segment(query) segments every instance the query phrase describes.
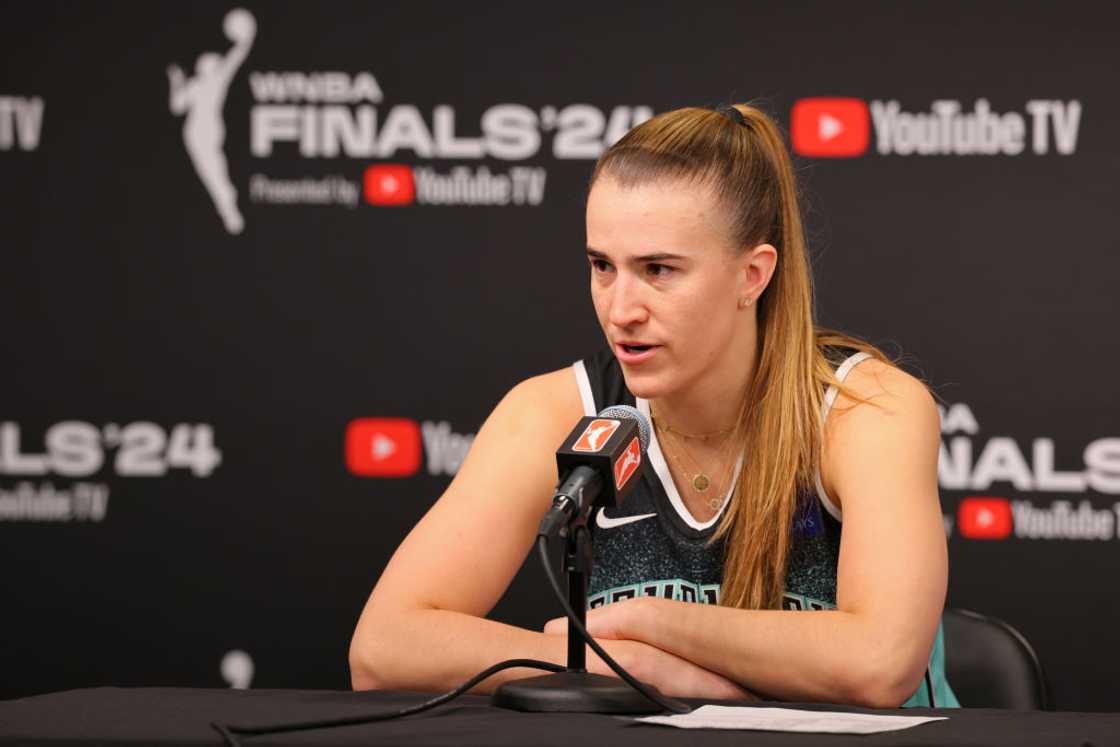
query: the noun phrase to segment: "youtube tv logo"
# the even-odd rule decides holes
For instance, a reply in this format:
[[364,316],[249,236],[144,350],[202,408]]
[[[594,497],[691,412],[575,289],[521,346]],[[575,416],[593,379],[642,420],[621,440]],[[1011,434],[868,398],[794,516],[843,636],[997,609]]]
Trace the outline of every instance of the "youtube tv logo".
[[371,477],[406,477],[414,475],[420,470],[422,453],[421,429],[417,421],[404,418],[362,418],[351,421],[347,428],[345,438],[345,451],[347,467],[355,475]]
[[1011,504],[1007,499],[999,497],[981,497],[971,496],[963,499],[958,508],[958,526],[961,535],[969,539],[990,540],[1000,540],[1008,538],[1013,532],[1013,517]]
[[800,99],[794,104],[791,114],[791,138],[793,150],[803,156],[840,158],[860,156],[867,151],[870,140],[870,119],[868,106],[863,100],[855,98],[830,97]]
[[403,164],[375,164],[366,169],[363,180],[363,192],[366,202],[375,206],[400,206],[412,204],[415,200],[416,192],[414,175],[411,167]]

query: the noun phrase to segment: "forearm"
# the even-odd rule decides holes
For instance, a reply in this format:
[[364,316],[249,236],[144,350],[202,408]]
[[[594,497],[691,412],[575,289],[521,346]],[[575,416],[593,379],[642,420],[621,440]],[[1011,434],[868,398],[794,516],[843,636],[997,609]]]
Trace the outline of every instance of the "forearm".
[[[368,622],[360,625],[351,644],[350,661],[353,689],[394,689],[424,691],[449,691],[489,666],[511,658],[532,658],[558,664],[567,663],[567,635],[534,632],[462,613],[431,609],[367,616]],[[665,695],[719,699],[747,699],[753,696],[724,677],[641,641],[596,639],[614,660],[638,679],[658,687]],[[543,674],[541,670],[518,668],[500,672],[477,686],[472,692],[489,693],[505,681]],[[588,648],[585,655],[588,672],[614,676],[607,664]]]
[[[449,610],[413,609],[406,611],[379,612],[370,609],[367,621],[360,625],[351,643],[350,654],[351,679],[354,689],[391,689],[425,691],[443,691],[452,689],[487,667],[511,658],[529,658],[563,664],[566,657],[566,639],[523,629],[495,621]],[[505,681],[545,673],[540,670],[518,668],[501,672],[482,683],[475,692],[489,692]]]
[[643,601],[645,608],[631,617],[623,636],[651,644],[721,675],[753,691],[781,700],[842,702],[881,706],[899,705],[917,688],[925,663],[915,654],[923,648],[902,636],[886,633],[886,627],[853,613],[836,610],[822,611],[757,611],[653,599]]

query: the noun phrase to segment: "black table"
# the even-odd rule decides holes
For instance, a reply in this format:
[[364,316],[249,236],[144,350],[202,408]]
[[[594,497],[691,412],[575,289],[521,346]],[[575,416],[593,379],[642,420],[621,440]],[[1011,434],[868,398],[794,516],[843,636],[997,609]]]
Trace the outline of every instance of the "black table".
[[[365,746],[390,745],[464,747],[482,745],[560,747],[690,745],[779,746],[878,747],[883,745],[962,746],[1001,745],[1015,746],[1120,747],[1120,713],[1020,712],[974,709],[913,709],[881,712],[949,716],[949,720],[930,723],[899,732],[871,735],[792,734],[750,731],[685,730],[637,724],[627,718],[592,714],[530,714],[492,708],[485,697],[466,696],[436,709],[399,720],[305,732],[242,737],[245,747],[273,745]],[[353,716],[417,704],[431,696],[410,693],[277,690],[219,690],[175,688],[95,688],[0,701],[0,745],[69,745],[222,746],[221,736],[208,725],[213,721],[252,724],[286,723]],[[868,710],[812,704],[795,707],[862,712]]]

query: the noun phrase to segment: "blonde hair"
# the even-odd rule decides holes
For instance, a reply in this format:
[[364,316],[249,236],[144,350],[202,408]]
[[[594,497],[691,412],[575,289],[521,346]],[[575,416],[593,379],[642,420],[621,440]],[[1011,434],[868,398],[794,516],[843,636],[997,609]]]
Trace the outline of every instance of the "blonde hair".
[[826,387],[839,384],[825,350],[830,347],[854,348],[886,361],[882,352],[862,340],[815,326],[811,267],[802,225],[797,184],[790,157],[778,128],[766,114],[751,105],[740,104],[725,113],[699,108],[685,108],[663,113],[633,129],[600,157],[590,183],[605,174],[625,188],[665,179],[687,180],[712,189],[729,219],[733,243],[743,252],[765,242],[773,245],[779,254],[775,272],[757,304],[759,332],[756,371],[742,396],[734,439],[743,457],[742,476],[728,504],[714,538],[727,538],[721,596],[722,605],[754,609],[777,609],[781,604],[794,522],[800,497],[813,489],[822,451],[821,411]]

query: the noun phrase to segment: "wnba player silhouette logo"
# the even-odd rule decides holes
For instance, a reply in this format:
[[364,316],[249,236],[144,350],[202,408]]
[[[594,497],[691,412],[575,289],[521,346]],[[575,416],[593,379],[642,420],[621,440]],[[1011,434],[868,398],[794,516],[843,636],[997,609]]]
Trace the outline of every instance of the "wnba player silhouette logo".
[[167,69],[170,85],[170,112],[175,115],[186,115],[182,133],[184,144],[199,178],[209,193],[226,228],[232,234],[240,234],[244,227],[244,220],[237,206],[237,192],[231,181],[223,148],[225,137],[223,110],[229,86],[235,74],[248,55],[256,34],[256,21],[250,12],[239,8],[230,11],[224,18],[223,31],[234,46],[224,55],[213,52],[202,52],[196,61],[194,77],[188,79],[177,65],[172,64]]
[[608,419],[594,419],[588,425],[582,434],[572,446],[572,450],[584,452],[599,452],[614,433],[621,425],[621,421]]

